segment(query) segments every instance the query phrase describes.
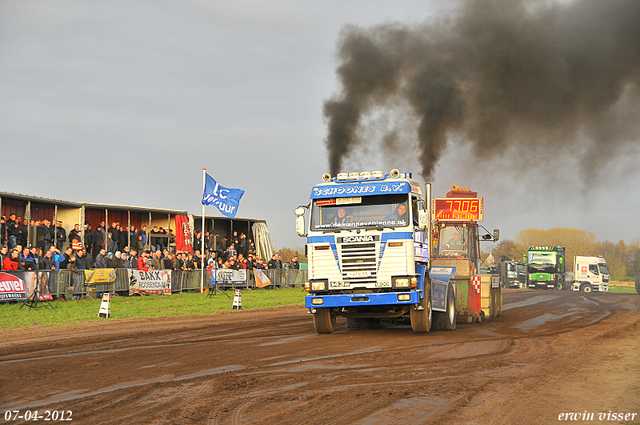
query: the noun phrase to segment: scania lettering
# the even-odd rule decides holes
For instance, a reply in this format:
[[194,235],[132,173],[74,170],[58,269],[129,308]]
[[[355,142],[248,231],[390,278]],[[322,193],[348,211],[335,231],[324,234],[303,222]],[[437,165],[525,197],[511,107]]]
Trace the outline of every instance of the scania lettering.
[[[455,270],[449,266],[430,271],[431,220],[430,207],[430,184],[426,184],[424,193],[419,183],[408,173],[402,174],[396,169],[385,175],[381,172],[341,173],[334,177],[325,172],[323,182],[312,188],[310,204],[296,208],[296,232],[307,239],[308,277],[305,305],[312,316],[317,333],[332,333],[338,316],[346,317],[347,327],[352,329],[377,327],[382,319],[409,320],[414,332],[429,332],[432,328],[452,330],[456,327],[456,291],[453,283],[449,281]],[[305,220],[305,211],[310,211],[308,226]]]

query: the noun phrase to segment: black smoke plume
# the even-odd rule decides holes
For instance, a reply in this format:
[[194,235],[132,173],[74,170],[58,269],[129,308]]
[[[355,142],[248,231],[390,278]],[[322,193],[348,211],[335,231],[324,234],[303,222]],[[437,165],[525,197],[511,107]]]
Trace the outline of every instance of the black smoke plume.
[[471,144],[477,157],[491,159],[511,151],[525,151],[532,146],[540,152],[549,152],[547,159],[578,146],[581,155],[597,155],[607,160],[621,153],[623,145],[638,142],[640,83],[640,0],[585,0],[568,3],[521,0],[468,0],[444,20],[419,25],[385,24],[367,28],[348,26],[341,32],[338,43],[340,93],[324,103],[324,115],[328,122],[327,143],[331,174],[341,171],[343,161],[361,144],[370,142],[358,137],[365,117],[378,110],[396,107],[400,98],[417,118],[416,136],[423,178],[431,181],[436,166],[453,135]]

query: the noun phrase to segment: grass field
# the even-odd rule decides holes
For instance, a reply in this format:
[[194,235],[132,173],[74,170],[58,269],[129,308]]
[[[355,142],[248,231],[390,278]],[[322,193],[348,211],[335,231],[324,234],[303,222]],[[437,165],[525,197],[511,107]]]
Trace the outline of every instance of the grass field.
[[609,287],[610,292],[615,293],[629,293],[636,294],[635,283],[634,281],[611,281]]
[[[176,316],[194,316],[232,310],[234,292],[226,291],[230,298],[221,293],[209,298],[206,293],[185,293],[168,296],[124,297],[112,297],[111,302],[111,317],[107,320],[118,320],[132,318],[150,318]],[[54,309],[49,308],[42,304],[36,309],[25,307],[21,308],[22,302],[11,304],[0,304],[0,329],[23,328],[34,326],[56,326],[104,320],[98,317],[101,299],[84,299],[75,301],[56,301],[50,302]],[[291,305],[303,305],[306,292],[298,287],[274,290],[243,290],[241,300],[242,308],[246,310]]]

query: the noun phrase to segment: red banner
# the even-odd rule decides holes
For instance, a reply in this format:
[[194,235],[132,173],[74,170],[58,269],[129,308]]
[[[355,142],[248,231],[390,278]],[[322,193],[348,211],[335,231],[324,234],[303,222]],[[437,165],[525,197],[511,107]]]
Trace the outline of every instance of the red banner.
[[193,229],[190,220],[189,216],[183,215],[175,215],[176,241],[176,250],[184,252],[187,251],[193,254]]

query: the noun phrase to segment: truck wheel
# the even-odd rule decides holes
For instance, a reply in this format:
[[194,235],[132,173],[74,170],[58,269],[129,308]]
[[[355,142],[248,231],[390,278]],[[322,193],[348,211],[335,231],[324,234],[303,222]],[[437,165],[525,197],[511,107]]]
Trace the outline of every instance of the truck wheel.
[[583,292],[588,293],[592,292],[592,288],[590,284],[584,284],[581,289],[582,289]]
[[331,308],[318,308],[313,316],[313,321],[316,332],[320,334],[327,334],[333,332],[336,320],[336,316],[331,314]]
[[451,331],[456,329],[456,319],[455,298],[453,286],[452,284],[449,284],[447,291],[446,312],[433,311],[433,325],[432,329],[439,331]]
[[410,316],[412,331],[420,333],[428,332],[431,330],[432,322],[432,310],[431,297],[430,284],[429,287],[425,289],[425,297],[419,301],[419,306],[423,308],[421,310],[417,310],[413,307],[410,308]]
[[555,289],[559,291],[561,291],[563,289],[563,285],[560,281],[556,283],[556,285]]

